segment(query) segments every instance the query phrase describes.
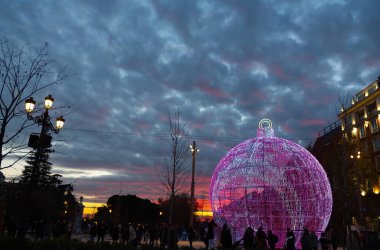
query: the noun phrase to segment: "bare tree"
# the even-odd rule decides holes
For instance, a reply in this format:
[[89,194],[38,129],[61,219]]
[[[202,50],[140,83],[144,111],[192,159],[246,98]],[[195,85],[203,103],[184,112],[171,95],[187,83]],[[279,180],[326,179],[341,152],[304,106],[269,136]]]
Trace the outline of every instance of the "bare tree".
[[169,157],[165,158],[164,164],[156,169],[157,172],[161,178],[161,182],[168,194],[170,200],[169,215],[169,225],[173,224],[173,218],[175,199],[176,195],[180,192],[183,186],[186,177],[188,173],[185,163],[188,158],[189,154],[189,139],[188,132],[185,125],[180,121],[180,110],[177,108],[172,114],[168,111],[169,127],[169,133],[170,137],[168,141],[170,152]]
[[[20,154],[22,150],[26,148],[25,144],[20,143],[21,133],[24,129],[33,125],[27,121],[24,109],[24,101],[28,98],[46,88],[59,83],[66,78],[65,68],[58,72],[50,71],[51,64],[56,61],[48,57],[48,44],[46,43],[40,47],[34,48],[19,45],[14,41],[0,38],[0,79],[1,83],[0,92],[0,150],[1,154],[0,161],[0,170],[11,167],[28,153]],[[9,165],[3,166],[4,157],[15,156],[15,160]]]

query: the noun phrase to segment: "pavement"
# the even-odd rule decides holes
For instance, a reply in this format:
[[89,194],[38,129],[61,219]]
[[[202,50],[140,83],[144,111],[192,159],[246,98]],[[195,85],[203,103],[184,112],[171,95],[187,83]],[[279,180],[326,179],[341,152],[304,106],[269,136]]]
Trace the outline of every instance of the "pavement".
[[[72,238],[75,239],[81,240],[83,242],[87,242],[89,241],[89,237],[85,235],[72,235]],[[201,249],[205,248],[205,244],[201,241],[193,241],[193,248],[196,249]],[[188,247],[190,246],[188,241],[181,240],[176,244],[181,247]],[[106,236],[104,240],[104,241],[108,242],[112,242],[112,238],[110,236]],[[147,244],[147,242],[142,241],[141,243],[143,244]],[[96,243],[96,239],[95,237],[95,241]]]
[[[203,241],[193,241],[193,248],[196,249],[204,249],[205,247],[205,245]],[[88,236],[80,235],[73,235],[73,237],[71,238],[79,239],[84,242],[86,242],[90,239],[89,238]],[[189,242],[187,241],[181,240],[177,243],[179,247],[189,247]],[[105,241],[112,242],[112,241],[111,237],[105,237]],[[338,247],[338,250],[343,250],[343,248],[342,247]],[[147,244],[147,242],[142,241],[142,244]],[[318,250],[321,250],[321,248],[319,245]],[[280,249],[282,248],[277,248]]]

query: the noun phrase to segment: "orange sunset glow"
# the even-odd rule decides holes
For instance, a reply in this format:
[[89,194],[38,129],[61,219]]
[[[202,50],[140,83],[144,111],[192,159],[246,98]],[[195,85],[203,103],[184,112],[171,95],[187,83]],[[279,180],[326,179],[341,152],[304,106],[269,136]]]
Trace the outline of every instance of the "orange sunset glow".
[[[195,215],[204,218],[212,217],[212,213],[210,201],[207,199],[197,199],[198,205],[199,205],[198,209],[199,210],[195,212]],[[84,207],[85,206],[83,214],[83,218],[92,218],[97,211],[97,208],[104,206],[106,206],[106,203],[94,202],[83,202]]]
[[92,218],[97,211],[97,208],[106,205],[106,203],[87,202],[86,202],[83,202],[84,207],[85,206],[83,214],[83,218]]

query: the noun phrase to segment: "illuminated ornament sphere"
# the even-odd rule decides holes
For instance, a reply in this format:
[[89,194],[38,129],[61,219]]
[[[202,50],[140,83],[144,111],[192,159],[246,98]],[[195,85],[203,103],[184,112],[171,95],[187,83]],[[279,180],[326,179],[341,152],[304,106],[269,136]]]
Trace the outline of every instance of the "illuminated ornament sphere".
[[279,238],[278,246],[283,246],[287,228],[292,229],[298,241],[304,228],[318,232],[324,231],[329,221],[332,209],[332,196],[329,182],[324,170],[317,160],[303,147],[291,141],[275,137],[270,120],[262,120],[259,125],[257,137],[245,141],[232,148],[220,161],[213,173],[210,188],[210,198],[214,219],[220,227],[226,222],[235,235],[236,239],[240,239],[246,228],[250,226],[256,230],[262,225],[264,231],[272,230]]

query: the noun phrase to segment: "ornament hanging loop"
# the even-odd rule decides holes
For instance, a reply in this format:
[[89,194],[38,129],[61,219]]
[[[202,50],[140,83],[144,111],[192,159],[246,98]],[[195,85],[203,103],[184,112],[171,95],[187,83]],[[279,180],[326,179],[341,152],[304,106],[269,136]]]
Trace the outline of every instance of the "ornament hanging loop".
[[[265,118],[261,120],[260,120],[259,124],[259,128],[272,128],[272,123],[270,119]],[[264,124],[266,124],[268,125],[264,127]]]

